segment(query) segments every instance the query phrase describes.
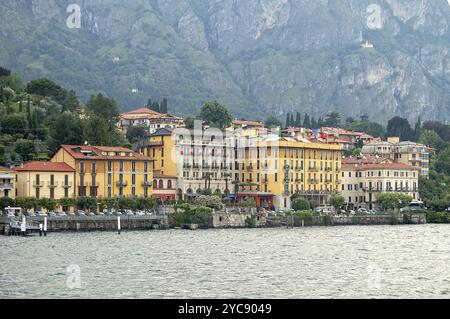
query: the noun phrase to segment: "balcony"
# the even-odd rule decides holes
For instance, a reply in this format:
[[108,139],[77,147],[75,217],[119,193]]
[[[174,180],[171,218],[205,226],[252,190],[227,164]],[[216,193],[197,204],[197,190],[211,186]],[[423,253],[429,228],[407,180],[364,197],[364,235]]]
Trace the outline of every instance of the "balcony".
[[246,167],[247,171],[252,171],[254,167],[252,166],[254,165],[250,165]]
[[44,187],[44,183],[42,182],[33,181],[33,182],[32,184],[34,188],[40,188]]
[[326,167],[325,170],[326,172],[330,172],[334,170],[333,169],[332,167]]
[[128,186],[128,182],[126,181],[121,181],[123,182],[118,181],[117,183],[116,181],[116,186],[119,187],[126,187]]
[[47,181],[47,186],[50,188],[57,188],[59,184],[58,182],[52,182],[54,183],[48,182]]
[[148,181],[143,181],[141,184],[141,186],[146,187],[151,187],[153,186],[152,182]]
[[316,167],[310,167],[309,170],[311,172],[319,172],[319,169]]
[[5,184],[0,184],[0,190],[12,190],[14,188],[13,184],[9,183],[3,183]]
[[183,168],[187,169],[185,168],[189,169],[193,166],[190,164],[185,164],[184,163]]
[[63,188],[71,188],[73,186],[72,183],[73,182],[69,182],[65,184],[64,183]]
[[319,181],[314,179],[309,179],[308,182],[310,184],[319,184]]

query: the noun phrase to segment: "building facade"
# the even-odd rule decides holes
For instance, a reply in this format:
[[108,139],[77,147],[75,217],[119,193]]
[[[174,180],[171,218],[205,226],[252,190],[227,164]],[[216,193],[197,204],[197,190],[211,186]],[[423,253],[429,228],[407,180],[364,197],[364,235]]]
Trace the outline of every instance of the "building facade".
[[362,153],[365,155],[376,155],[388,158],[396,162],[416,167],[420,169],[420,176],[429,177],[429,171],[430,155],[433,151],[431,148],[425,145],[413,142],[399,142],[398,139],[394,140],[392,140],[386,142],[372,143],[363,146]]
[[0,198],[3,197],[8,197],[14,199],[15,197],[15,181],[16,177],[15,172],[7,168],[0,166]]
[[344,159],[342,166],[342,184],[341,189],[342,195],[346,200],[346,204],[349,209],[355,209],[360,208],[373,209],[378,207],[377,203],[377,196],[382,193],[401,193],[409,195],[414,199],[419,199],[419,182],[420,168],[396,162],[388,158],[366,157],[359,158],[352,158]]
[[147,108],[140,108],[135,110],[121,114],[117,126],[118,128],[125,132],[132,126],[142,126],[148,128],[148,132],[151,134],[155,132],[161,128],[176,128],[184,125],[184,121],[183,118],[170,114],[162,114]]
[[292,195],[297,194],[304,198],[317,201],[321,204],[325,204],[332,193],[340,191],[342,150],[340,146],[323,143],[310,143],[291,138],[262,137],[256,143],[250,142],[239,150],[239,172],[235,174],[239,189],[239,197],[252,197],[256,199],[258,206],[266,208],[289,209],[291,204],[290,199]]
[[106,198],[119,197],[150,197],[152,193],[153,176],[152,163],[151,159],[126,148],[114,147],[92,146],[77,146],[63,145],[52,157],[50,161],[54,163],[64,163],[75,170],[74,187],[76,197],[102,197]]
[[29,162],[15,169],[17,178],[16,183],[16,193],[17,197],[34,197],[38,199],[45,198],[57,200],[63,198],[75,198],[75,169],[64,163],[40,162]]
[[148,142],[140,146],[139,150],[141,154],[149,157],[154,160],[154,174],[157,175],[176,177],[176,186],[172,185],[176,190],[177,200],[186,199],[198,195],[206,189],[208,189],[213,193],[230,194],[232,175],[233,177],[234,149],[231,138],[224,139],[221,131],[213,130],[201,130],[197,133],[193,130],[182,129],[174,131],[169,129],[161,129],[151,135]]

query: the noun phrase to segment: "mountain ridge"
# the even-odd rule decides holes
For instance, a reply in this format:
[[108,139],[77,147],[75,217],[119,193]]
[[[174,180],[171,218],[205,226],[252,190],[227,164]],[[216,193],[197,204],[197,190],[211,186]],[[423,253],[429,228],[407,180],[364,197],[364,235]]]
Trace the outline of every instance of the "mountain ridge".
[[[446,0],[411,1],[405,0],[355,1],[259,0],[245,1],[223,0],[139,0],[128,2],[113,0],[80,1],[82,29],[70,29],[66,27],[67,6],[73,3],[69,0],[4,0],[0,5],[0,64],[17,71],[27,80],[48,75],[69,88],[75,89],[84,101],[91,93],[99,91],[117,99],[124,111],[146,104],[146,99],[168,97],[172,113],[195,114],[203,102],[213,99],[220,99],[239,117],[253,117],[261,119],[269,115],[283,115],[289,112],[300,112],[319,117],[335,110],[353,118],[367,112],[374,120],[384,121],[395,115],[401,115],[413,120],[420,116],[424,119],[448,119],[450,113],[450,7]],[[366,40],[374,44],[374,49],[365,49],[360,46]],[[379,23],[382,28],[371,28],[370,24]],[[24,21],[19,26],[15,21]]]

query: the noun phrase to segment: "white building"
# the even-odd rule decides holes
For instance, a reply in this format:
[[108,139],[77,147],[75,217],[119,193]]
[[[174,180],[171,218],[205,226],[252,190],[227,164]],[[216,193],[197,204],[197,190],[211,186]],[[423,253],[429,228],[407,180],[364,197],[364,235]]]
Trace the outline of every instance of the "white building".
[[343,160],[342,171],[342,187],[341,191],[343,196],[346,200],[347,207],[350,209],[363,208],[372,209],[377,206],[376,203],[378,194],[394,192],[406,194],[412,196],[414,200],[420,198],[418,193],[420,169],[416,167],[396,162],[386,158],[369,157],[349,158]]

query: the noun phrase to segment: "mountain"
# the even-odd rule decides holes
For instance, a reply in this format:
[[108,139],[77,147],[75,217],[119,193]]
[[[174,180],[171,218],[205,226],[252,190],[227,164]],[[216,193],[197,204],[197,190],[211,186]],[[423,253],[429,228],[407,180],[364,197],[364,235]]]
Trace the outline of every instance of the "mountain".
[[[0,64],[17,72],[25,79],[48,76],[77,92],[85,100],[93,92],[101,91],[117,99],[123,110],[143,105],[148,98],[158,99],[168,97],[172,112],[193,115],[205,100],[220,99],[237,115],[257,118],[297,111],[320,117],[334,110],[353,117],[366,113],[373,119],[384,121],[394,115],[400,115],[413,120],[417,118],[448,120],[450,116],[450,6],[447,0],[156,0],[77,0],[81,10],[81,28],[69,28],[66,22],[71,13],[66,10],[73,0],[1,0],[0,5]],[[360,45],[366,41],[374,46],[364,48]]]

